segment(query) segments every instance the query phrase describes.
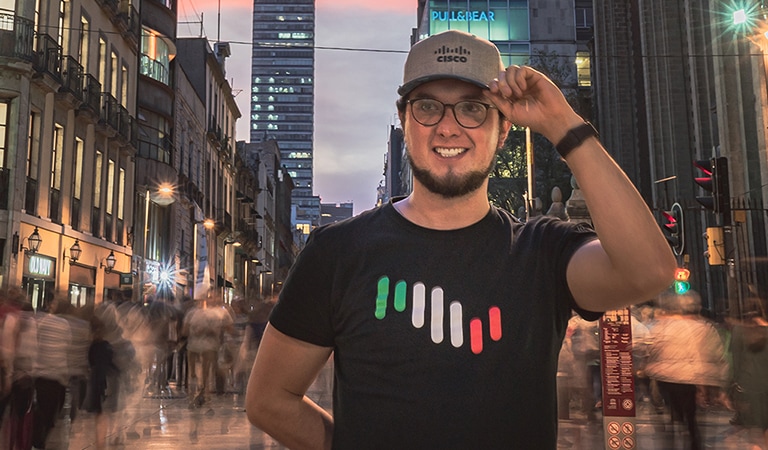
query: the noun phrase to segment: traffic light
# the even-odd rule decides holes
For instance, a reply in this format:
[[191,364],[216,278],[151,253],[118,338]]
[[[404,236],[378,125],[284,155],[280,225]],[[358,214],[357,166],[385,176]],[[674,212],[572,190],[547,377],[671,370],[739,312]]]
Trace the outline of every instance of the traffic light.
[[690,284],[688,281],[690,274],[690,270],[683,268],[677,268],[675,272],[675,276],[674,287],[675,293],[680,295],[688,292],[690,288]]
[[728,162],[726,157],[717,157],[710,160],[700,160],[694,161],[695,168],[701,171],[704,176],[694,178],[695,182],[712,195],[702,196],[697,196],[696,200],[707,209],[712,211],[717,214],[723,214],[727,221],[729,220],[730,210],[730,197],[728,171]]
[[665,232],[667,240],[677,256],[682,255],[684,248],[684,233],[683,210],[679,203],[674,203],[670,211],[662,211],[662,215],[664,219],[663,229]]

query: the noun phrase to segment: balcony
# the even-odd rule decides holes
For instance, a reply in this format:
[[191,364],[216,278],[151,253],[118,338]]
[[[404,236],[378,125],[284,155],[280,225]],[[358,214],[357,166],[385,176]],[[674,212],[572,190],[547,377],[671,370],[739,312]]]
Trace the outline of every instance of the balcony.
[[198,205],[203,205],[203,195],[199,188],[184,174],[179,174],[177,182],[181,192],[190,200],[194,201]]
[[119,0],[97,0],[101,5],[105,11],[113,16],[117,14],[119,10]]
[[132,138],[132,118],[128,110],[124,106],[117,104],[118,112],[117,123],[118,127],[117,130],[119,135],[121,136],[126,144],[131,142]]
[[83,68],[73,56],[64,56],[63,59],[62,84],[60,92],[71,94],[78,102],[83,102]]
[[83,102],[80,106],[80,110],[87,110],[97,117],[100,115],[101,103],[101,86],[98,80],[92,74],[86,74],[83,78]]
[[166,148],[167,145],[164,142],[159,144],[144,140],[138,140],[138,155],[143,158],[161,162],[170,165],[171,163],[171,153],[170,148]]
[[[220,145],[222,140],[222,131],[220,126],[216,126],[215,123],[210,123],[207,131],[208,137],[215,144]],[[215,119],[211,122],[215,122]]]
[[168,68],[156,60],[151,58],[147,54],[142,54],[140,61],[140,74],[148,77],[167,85],[169,85],[170,78]]
[[119,108],[120,106],[117,100],[109,93],[103,92],[105,93],[101,93],[101,103],[102,107],[101,110],[100,121],[108,126],[117,133],[119,130]]
[[38,36],[38,44],[33,63],[34,67],[39,74],[44,74],[49,76],[59,83],[61,83],[61,75],[62,53],[61,48],[51,36],[43,34]]
[[139,15],[135,7],[127,0],[122,0],[119,8],[120,12],[117,16],[119,26],[123,29],[123,37],[134,42],[137,46],[140,41],[141,33],[141,25]]
[[30,20],[4,12],[0,13],[0,57],[6,57],[15,58],[30,62],[34,61],[34,23]]

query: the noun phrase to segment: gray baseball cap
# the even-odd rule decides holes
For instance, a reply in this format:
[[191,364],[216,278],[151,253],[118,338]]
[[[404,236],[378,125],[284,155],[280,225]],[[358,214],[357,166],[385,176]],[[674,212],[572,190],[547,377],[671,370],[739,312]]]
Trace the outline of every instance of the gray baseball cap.
[[439,79],[451,78],[468,82],[488,89],[488,83],[497,77],[504,68],[498,48],[491,42],[465,32],[456,30],[449,30],[429,37],[413,45],[405,61],[403,84],[397,91],[399,95],[404,96],[423,83]]

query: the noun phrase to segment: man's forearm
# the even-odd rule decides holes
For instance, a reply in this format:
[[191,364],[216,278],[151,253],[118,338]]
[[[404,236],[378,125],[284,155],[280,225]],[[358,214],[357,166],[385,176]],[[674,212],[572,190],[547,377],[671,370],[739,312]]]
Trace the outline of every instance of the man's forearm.
[[253,424],[287,447],[293,450],[330,450],[333,436],[333,419],[330,414],[310,399],[305,396],[299,400],[288,403],[265,402],[261,401],[247,407],[248,418]]

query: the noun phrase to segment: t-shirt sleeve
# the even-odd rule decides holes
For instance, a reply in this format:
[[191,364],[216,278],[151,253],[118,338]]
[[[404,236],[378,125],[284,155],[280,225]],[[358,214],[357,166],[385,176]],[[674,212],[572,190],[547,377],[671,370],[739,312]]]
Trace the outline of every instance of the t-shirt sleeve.
[[577,250],[590,241],[597,239],[597,235],[592,227],[586,224],[567,222],[545,216],[535,220],[534,225],[535,229],[534,233],[540,235],[532,242],[539,242],[543,246],[542,250],[556,254],[556,265],[557,281],[561,287],[561,291],[567,294],[567,299],[569,307],[585,320],[592,321],[599,319],[603,314],[603,312],[588,311],[578,306],[568,286],[566,277],[567,267],[571,259]]
[[576,251],[582,246],[598,238],[594,230],[591,226],[584,224],[576,224],[570,238],[567,240],[568,244],[565,249],[563,257],[564,265],[562,273],[563,275],[563,282],[566,287],[571,308],[581,317],[588,321],[594,321],[599,319],[603,314],[603,312],[591,311],[581,308],[576,302],[570,290],[567,286],[567,280],[565,275],[567,271],[567,266]]
[[294,338],[320,346],[331,347],[335,344],[331,316],[331,297],[333,278],[329,269],[333,262],[333,252],[323,251],[322,237],[318,235],[319,228],[311,234],[305,247],[298,256],[287,277],[277,302],[270,315],[270,324],[283,333]]

